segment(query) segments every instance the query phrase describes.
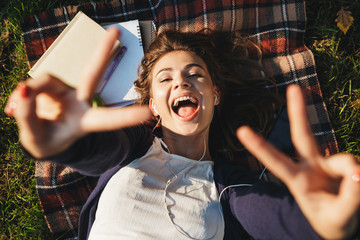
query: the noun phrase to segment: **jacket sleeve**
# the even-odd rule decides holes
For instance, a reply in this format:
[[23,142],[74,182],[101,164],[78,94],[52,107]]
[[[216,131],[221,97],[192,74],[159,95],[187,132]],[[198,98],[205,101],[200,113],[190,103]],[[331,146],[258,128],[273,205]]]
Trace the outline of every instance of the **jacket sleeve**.
[[233,220],[238,222],[246,233],[255,239],[290,239],[294,240],[313,239],[322,239],[313,229],[301,211],[296,202],[286,187],[271,182],[259,181],[252,172],[246,169],[236,166],[220,162],[220,164],[215,164],[215,174],[219,187],[219,191],[222,191],[221,201],[223,206],[224,216],[230,216]]
[[263,182],[255,182],[249,187],[234,187],[229,190],[229,203],[231,211],[234,216],[240,223],[248,234],[255,239],[313,239],[322,239],[313,229],[301,211],[296,202],[287,189],[271,183]]
[[92,133],[75,142],[73,145],[63,152],[59,154],[43,160],[47,160],[68,166],[76,170],[82,174],[92,176],[97,176],[101,174],[126,160],[133,159],[144,154],[151,145],[153,138],[151,131],[147,127],[140,125],[135,127],[123,129],[117,131],[113,131],[96,133]]

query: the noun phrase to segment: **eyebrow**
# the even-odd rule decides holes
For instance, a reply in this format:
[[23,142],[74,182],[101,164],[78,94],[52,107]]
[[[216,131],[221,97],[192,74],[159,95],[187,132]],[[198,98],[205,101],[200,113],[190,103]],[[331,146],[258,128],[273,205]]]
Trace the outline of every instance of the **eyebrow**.
[[[190,63],[192,64],[189,64],[185,66],[185,70],[186,70],[193,67],[198,67],[205,71],[205,69],[202,65],[194,63]],[[156,77],[162,72],[166,71],[170,71],[173,69],[171,68],[164,68],[160,70],[159,70],[155,76]]]

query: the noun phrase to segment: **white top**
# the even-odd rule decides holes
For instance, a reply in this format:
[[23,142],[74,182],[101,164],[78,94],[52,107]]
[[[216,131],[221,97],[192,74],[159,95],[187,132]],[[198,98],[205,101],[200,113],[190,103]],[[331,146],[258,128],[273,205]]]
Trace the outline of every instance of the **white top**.
[[109,180],[100,197],[95,220],[90,233],[89,239],[147,239],[166,240],[171,239],[175,240],[188,239],[223,239],[224,233],[224,223],[221,206],[218,199],[218,194],[213,177],[213,161],[196,161],[178,155],[170,154],[163,150],[160,140],[155,137],[153,144],[144,156],[135,160],[120,170]]

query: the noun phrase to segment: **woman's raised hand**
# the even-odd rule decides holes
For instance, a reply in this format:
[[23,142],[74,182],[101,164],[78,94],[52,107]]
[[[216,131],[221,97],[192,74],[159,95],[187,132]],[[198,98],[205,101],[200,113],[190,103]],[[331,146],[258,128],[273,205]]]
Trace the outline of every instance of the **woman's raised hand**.
[[340,153],[327,158],[321,154],[308,122],[306,108],[300,87],[296,85],[288,86],[287,93],[287,98],[291,137],[299,156],[299,161],[295,162],[287,156],[282,153],[257,134],[247,126],[242,127],[238,129],[237,135],[242,144],[272,172],[286,184],[299,205],[302,211],[316,231],[323,237],[327,239],[341,239],[354,233],[354,231],[359,224],[358,216],[360,208],[360,167],[352,155]]
[[4,111],[10,116],[13,116],[18,124],[20,141],[27,151],[37,158],[42,158],[57,154],[63,151],[67,148],[79,138],[90,132],[113,130],[136,125],[145,121],[151,117],[151,113],[147,106],[139,107],[113,108],[97,107],[99,108],[92,108],[90,103],[97,86],[106,69],[109,57],[114,44],[119,35],[119,30],[111,28],[86,68],[79,81],[79,86],[76,90],[69,87],[57,78],[46,74],[37,79],[29,79],[19,84],[10,96]]

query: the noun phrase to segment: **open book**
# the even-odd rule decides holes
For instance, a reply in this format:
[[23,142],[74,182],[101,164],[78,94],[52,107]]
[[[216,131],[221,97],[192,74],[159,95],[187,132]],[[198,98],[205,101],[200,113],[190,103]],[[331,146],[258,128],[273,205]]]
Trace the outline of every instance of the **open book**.
[[[114,46],[113,52],[109,61],[109,65],[103,78],[98,87],[97,91],[103,99],[106,105],[121,106],[128,105],[134,102],[138,97],[133,87],[133,83],[137,78],[137,70],[142,58],[144,54],[139,22],[138,20],[112,24],[105,26],[104,28],[83,13],[79,12],[49,48],[32,68],[29,72],[30,76],[35,79],[41,74],[45,72],[49,73],[57,77],[70,86],[76,88],[78,84],[79,77],[95,50],[99,43],[106,33],[105,27],[114,26],[118,27],[122,33],[120,38]],[[146,26],[154,26],[146,22]]]

